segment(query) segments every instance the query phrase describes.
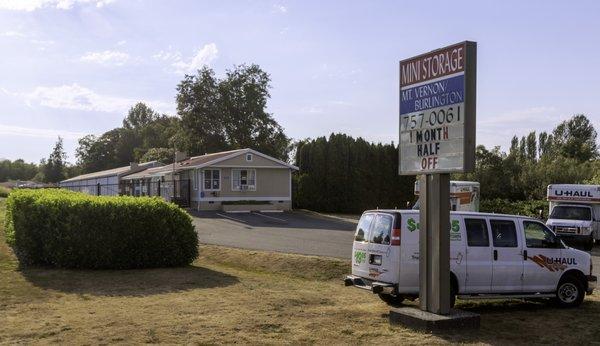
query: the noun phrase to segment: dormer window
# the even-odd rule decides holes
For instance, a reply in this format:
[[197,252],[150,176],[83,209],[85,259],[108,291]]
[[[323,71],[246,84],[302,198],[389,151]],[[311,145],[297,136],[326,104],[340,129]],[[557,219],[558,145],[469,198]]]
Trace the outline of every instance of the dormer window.
[[251,154],[246,154],[246,161],[251,162],[253,158],[253,155]]

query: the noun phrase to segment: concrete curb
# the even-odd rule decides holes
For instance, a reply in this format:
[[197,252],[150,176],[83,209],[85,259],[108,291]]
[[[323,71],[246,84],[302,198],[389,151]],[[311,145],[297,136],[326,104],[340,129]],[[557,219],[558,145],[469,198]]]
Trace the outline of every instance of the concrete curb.
[[298,212],[311,215],[313,216],[331,220],[347,222],[355,224],[358,224],[358,220],[348,218],[340,217],[332,215],[328,215],[313,211],[305,209],[294,209],[294,212]]

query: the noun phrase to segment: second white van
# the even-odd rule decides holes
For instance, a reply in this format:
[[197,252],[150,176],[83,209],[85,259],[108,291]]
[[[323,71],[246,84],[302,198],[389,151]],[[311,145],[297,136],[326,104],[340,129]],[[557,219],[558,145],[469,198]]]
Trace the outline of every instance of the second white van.
[[[591,295],[596,286],[597,278],[592,275],[592,262],[590,254],[566,246],[546,225],[535,219],[521,216],[468,212],[451,212],[450,247],[451,290],[450,295],[452,306],[455,299],[510,298],[552,298],[562,307],[578,306],[583,300],[586,293]],[[415,299],[419,293],[419,212],[414,210],[371,210],[363,213],[357,226],[353,245],[352,274],[345,277],[345,284],[369,290],[377,294],[387,303],[396,304],[407,298]]]

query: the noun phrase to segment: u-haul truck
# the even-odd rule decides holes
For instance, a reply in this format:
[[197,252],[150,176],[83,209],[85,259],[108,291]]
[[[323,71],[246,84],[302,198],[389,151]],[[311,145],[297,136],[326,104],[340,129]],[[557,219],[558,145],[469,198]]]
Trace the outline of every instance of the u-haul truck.
[[549,217],[547,221],[547,226],[551,228],[555,233],[568,242],[573,242],[583,244],[585,250],[591,250],[595,239],[596,241],[600,240],[600,185],[560,184],[548,185],[547,192],[547,198],[549,202]]
[[[450,181],[450,205],[452,211],[479,211],[480,183],[471,181]],[[415,182],[414,191],[415,195],[419,196],[419,182],[418,178]],[[413,209],[419,209],[420,205],[420,198],[414,206]]]

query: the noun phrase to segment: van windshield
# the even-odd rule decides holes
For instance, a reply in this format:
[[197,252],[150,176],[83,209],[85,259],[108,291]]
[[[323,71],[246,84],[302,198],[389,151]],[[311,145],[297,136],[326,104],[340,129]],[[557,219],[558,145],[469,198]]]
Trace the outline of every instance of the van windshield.
[[586,207],[568,206],[556,206],[552,211],[550,217],[552,219],[580,220],[591,220],[591,212],[590,208]]

